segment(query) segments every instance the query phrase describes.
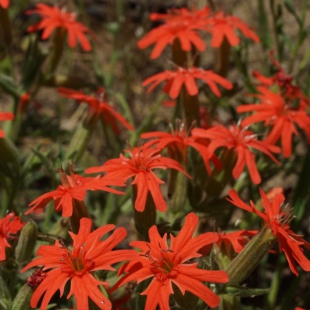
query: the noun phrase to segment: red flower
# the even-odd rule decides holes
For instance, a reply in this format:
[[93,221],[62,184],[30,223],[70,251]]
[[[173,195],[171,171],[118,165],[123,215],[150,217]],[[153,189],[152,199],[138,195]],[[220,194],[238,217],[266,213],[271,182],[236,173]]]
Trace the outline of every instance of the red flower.
[[93,178],[92,177],[86,178],[80,175],[74,173],[72,167],[70,167],[70,175],[66,175],[62,168],[58,170],[62,184],[63,185],[59,185],[57,189],[48,193],[44,194],[33,201],[29,205],[31,208],[24,214],[28,214],[32,212],[41,213],[47,204],[52,200],[54,200],[54,207],[56,211],[62,210],[62,217],[68,217],[72,216],[73,210],[73,200],[82,201],[84,200],[86,194],[86,190],[102,190],[107,191],[118,194],[124,194],[116,190],[108,187],[109,185],[122,186],[125,184],[120,180],[111,180],[104,178],[99,179],[99,177]]
[[231,46],[237,46],[240,42],[239,37],[235,34],[235,30],[240,30],[244,36],[256,42],[260,42],[259,38],[250,28],[243,20],[235,16],[227,15],[225,17],[222,11],[216,14],[215,16],[210,18],[209,23],[210,31],[212,35],[212,39],[211,44],[212,47],[220,47],[225,37],[228,41]]
[[[14,118],[14,114],[9,112],[0,112],[0,121],[2,121],[13,120]],[[2,138],[5,136],[5,132],[4,134],[3,130],[0,129],[0,138]]]
[[87,173],[94,173],[107,172],[106,176],[110,179],[116,178],[117,180],[122,179],[126,180],[134,176],[134,180],[130,183],[133,185],[136,184],[137,188],[137,197],[135,203],[135,209],[141,212],[144,210],[148,192],[150,192],[153,198],[155,205],[158,210],[163,212],[166,210],[167,206],[160,189],[160,185],[165,183],[157,177],[152,170],[156,168],[166,169],[169,168],[178,170],[189,176],[183,169],[179,163],[172,159],[163,157],[159,154],[162,150],[155,148],[137,147],[130,150],[124,150],[129,154],[130,158],[127,158],[121,154],[119,158],[109,160],[102,166],[89,168],[84,171]]
[[76,21],[76,16],[74,13],[68,12],[64,9],[60,9],[56,6],[52,7],[48,5],[42,4],[37,4],[36,9],[27,11],[26,14],[38,14],[43,18],[40,22],[34,25],[28,26],[28,32],[32,32],[36,31],[43,30],[42,39],[46,39],[50,37],[52,33],[56,28],[60,28],[65,29],[68,33],[68,45],[72,48],[76,47],[77,41],[80,41],[81,46],[84,51],[91,51],[91,45],[85,34],[90,34],[94,39],[95,37],[93,34],[90,29],[89,29],[81,23]]
[[278,240],[280,252],[284,252],[288,261],[291,270],[295,275],[299,275],[296,269],[296,261],[305,271],[310,271],[310,261],[304,256],[303,251],[300,247],[302,246],[309,250],[310,250],[310,243],[306,242],[302,237],[302,235],[298,235],[290,230],[290,222],[293,218],[292,209],[289,209],[287,205],[284,205],[285,197],[281,194],[276,194],[272,203],[269,200],[264,192],[260,188],[260,192],[263,202],[264,212],[262,212],[257,209],[252,201],[250,201],[250,205],[248,205],[240,199],[236,191],[232,189],[228,192],[231,199],[228,199],[231,203],[240,208],[256,214],[261,217],[269,228],[276,239]]
[[177,127],[174,131],[172,128],[172,133],[158,132],[151,132],[142,134],[141,138],[145,139],[154,138],[154,139],[148,142],[147,145],[152,145],[156,144],[156,147],[160,149],[168,148],[168,153],[170,157],[177,160],[181,160],[186,163],[187,161],[187,150],[189,146],[195,149],[199,152],[203,159],[207,170],[210,175],[211,173],[210,162],[210,157],[217,169],[221,169],[221,164],[215,155],[211,154],[210,153],[207,145],[200,143],[199,139],[189,135],[191,134],[187,131],[185,123],[180,121],[177,125]]
[[0,0],[0,6],[5,9],[7,9],[9,5],[9,0]]
[[44,245],[40,246],[36,254],[41,257],[36,258],[24,268],[20,271],[23,272],[35,266],[44,266],[43,270],[46,274],[46,276],[36,289],[32,296],[30,304],[32,308],[36,307],[40,299],[44,295],[40,309],[46,309],[52,297],[58,289],[61,296],[63,295],[65,285],[70,280],[71,286],[68,298],[75,294],[77,310],[88,310],[88,298],[92,299],[100,309],[110,310],[112,306],[110,301],[105,297],[98,287],[98,285],[108,286],[106,282],[100,281],[93,276],[92,272],[99,270],[114,270],[112,264],[126,260],[134,259],[137,255],[133,250],[120,250],[112,251],[125,237],[127,233],[124,228],[118,228],[107,238],[101,242],[101,238],[116,227],[113,225],[105,225],[91,232],[92,223],[90,219],[86,218],[82,218],[80,222],[80,228],[78,234],[68,232],[73,240],[72,248],[68,248],[56,240],[54,245]]
[[244,169],[245,165],[247,165],[250,176],[252,180],[255,184],[259,184],[261,182],[261,178],[257,169],[255,161],[255,156],[250,149],[256,149],[270,157],[274,162],[278,163],[278,162],[271,152],[277,153],[281,152],[279,148],[273,145],[268,144],[264,141],[259,141],[252,132],[238,125],[232,125],[227,128],[221,125],[218,125],[206,130],[198,128],[192,129],[192,135],[195,137],[206,138],[211,140],[209,147],[209,150],[211,154],[219,147],[226,147],[229,149],[233,149],[237,154],[237,162],[232,172],[235,179],[238,178]]
[[26,223],[21,222],[19,217],[17,215],[16,217],[14,213],[8,213],[4,218],[0,219],[0,261],[2,261],[6,259],[6,253],[5,248],[7,247],[11,247],[11,246],[8,241],[15,239],[14,235],[18,233],[23,227]]
[[231,82],[210,70],[204,70],[200,68],[192,67],[188,69],[179,66],[176,70],[172,71],[167,70],[164,72],[159,73],[152,76],[145,80],[142,85],[145,86],[152,84],[148,90],[148,92],[152,91],[156,86],[165,81],[164,89],[163,90],[170,95],[170,97],[174,99],[178,97],[183,85],[185,86],[187,91],[189,95],[193,96],[198,94],[198,88],[196,84],[196,79],[204,81],[210,88],[211,90],[216,96],[221,97],[221,94],[217,85],[218,84],[222,86],[227,89],[231,89],[233,86]]
[[116,121],[120,122],[121,124],[129,130],[133,130],[134,129],[132,125],[126,121],[124,117],[113,108],[105,99],[105,91],[103,87],[98,88],[96,96],[89,96],[84,94],[84,93],[65,88],[58,88],[58,92],[63,96],[69,98],[75,99],[79,102],[84,102],[88,104],[90,108],[88,115],[88,121],[91,121],[93,119],[97,120],[101,116],[104,124],[110,124],[116,133],[119,133],[119,129]]
[[174,40],[178,39],[180,41],[182,50],[186,51],[190,51],[193,44],[199,51],[203,51],[206,47],[204,41],[198,36],[197,29],[205,30],[205,24],[209,16],[210,11],[208,7],[204,7],[202,10],[190,11],[185,8],[171,10],[168,14],[151,14],[150,19],[154,21],[162,21],[165,23],[149,32],[138,42],[138,46],[141,50],[155,43],[155,47],[151,55],[152,60],[159,57],[166,46],[173,44]]
[[148,287],[141,295],[147,295],[145,309],[150,310],[156,310],[158,305],[161,310],[170,309],[169,304],[169,296],[174,293],[172,284],[174,284],[179,288],[183,295],[188,291],[202,299],[207,305],[213,308],[219,305],[220,298],[205,285],[201,282],[206,282],[227,283],[229,279],[225,271],[217,271],[205,270],[197,268],[198,262],[193,263],[189,260],[202,256],[197,251],[207,245],[216,242],[218,238],[215,233],[205,233],[193,238],[192,237],[198,222],[198,218],[193,212],[186,216],[185,222],[180,232],[176,237],[170,235],[171,242],[169,246],[167,242],[167,233],[162,238],[159,234],[156,226],[152,226],[149,231],[150,242],[138,241],[131,242],[130,245],[139,248],[141,251],[139,257],[124,265],[119,271],[119,273],[127,273],[116,285],[114,289],[130,281],[136,280],[138,283],[152,277],[152,280]]
[[289,157],[292,153],[292,138],[293,134],[298,135],[298,132],[295,125],[298,125],[305,132],[308,139],[308,143],[310,143],[310,118],[302,106],[296,108],[289,106],[281,95],[270,91],[266,88],[261,86],[257,88],[260,93],[261,94],[253,95],[261,100],[261,104],[252,104],[242,105],[237,108],[237,113],[256,111],[257,113],[245,118],[242,123],[245,126],[259,122],[264,121],[265,125],[270,125],[273,127],[271,131],[268,135],[265,140],[267,143],[274,144],[281,138],[281,142],[283,150],[284,157]]

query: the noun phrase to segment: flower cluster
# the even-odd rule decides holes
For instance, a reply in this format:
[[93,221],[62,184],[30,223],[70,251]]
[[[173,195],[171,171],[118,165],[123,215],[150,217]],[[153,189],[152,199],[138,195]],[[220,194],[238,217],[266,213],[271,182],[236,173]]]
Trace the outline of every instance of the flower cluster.
[[[278,4],[271,2],[270,8],[277,50],[270,52],[270,77],[255,70],[251,81],[250,44],[261,42],[259,38],[246,22],[230,13],[231,9],[219,10],[216,1],[199,9],[190,0],[187,7],[173,8],[161,13],[155,11],[149,15],[154,27],[142,36],[145,27],[130,21],[129,7],[121,1],[115,1],[115,14],[110,14],[102,39],[109,37],[113,47],[103,45],[104,57],[98,55],[100,42],[92,31],[78,20],[76,14],[68,10],[74,3],[51,5],[37,3],[21,12],[23,4],[11,3],[12,11],[7,10],[10,0],[0,0],[0,69],[1,100],[10,103],[10,112],[0,112],[0,121],[11,121],[0,132],[0,184],[1,206],[0,233],[0,308],[50,308],[55,304],[79,310],[100,309],[106,310],[137,309],[154,310],[218,308],[240,310],[243,306],[241,298],[266,294],[267,288],[261,288],[260,278],[247,281],[268,253],[284,252],[288,266],[269,260],[267,268],[275,283],[261,308],[281,309],[280,302],[290,309],[310,306],[308,297],[300,298],[304,291],[294,282],[288,289],[281,283],[282,275],[291,270],[296,277],[310,271],[309,246],[305,229],[310,182],[307,172],[310,158],[310,121],[309,76],[303,77],[308,56],[297,66],[301,46],[308,33],[305,21],[306,12],[299,13],[287,0],[285,6],[298,23],[299,32],[297,44],[288,48]],[[43,95],[47,86],[58,96],[64,97],[52,113],[46,113],[43,102],[37,103],[38,92]],[[170,47],[170,69],[159,63],[157,67],[151,67],[136,49],[143,49],[153,46],[150,59],[157,59]],[[97,8],[80,1],[79,12],[95,30]],[[20,16],[26,16],[27,33],[18,35]],[[287,67],[280,63],[289,50],[295,58]],[[136,85],[134,79],[141,72],[151,75]],[[258,8],[261,21],[267,15],[261,1]],[[286,175],[298,176],[298,181],[288,185]],[[260,31],[265,48],[273,43]],[[81,47],[78,52],[66,52],[67,41],[70,48]],[[64,109],[63,102],[69,99],[75,102]],[[258,197],[258,184],[268,189],[266,193],[261,189]],[[24,109],[29,102],[35,102],[34,108]],[[254,198],[247,204],[239,197]],[[152,92],[141,100],[136,96]],[[242,218],[242,209],[251,213]],[[268,276],[261,281],[264,285],[270,281]],[[23,37],[22,44],[18,46],[17,37]],[[285,304],[290,297],[296,304]],[[52,111],[53,94],[48,105]],[[288,298],[279,301],[288,290]],[[298,137],[299,151],[294,148]],[[90,63],[92,69],[83,71]],[[133,44],[122,45],[132,39]],[[29,140],[28,133],[36,133]],[[300,88],[299,80],[306,81]],[[307,139],[305,144],[298,135]],[[278,243],[279,252],[273,249]]]

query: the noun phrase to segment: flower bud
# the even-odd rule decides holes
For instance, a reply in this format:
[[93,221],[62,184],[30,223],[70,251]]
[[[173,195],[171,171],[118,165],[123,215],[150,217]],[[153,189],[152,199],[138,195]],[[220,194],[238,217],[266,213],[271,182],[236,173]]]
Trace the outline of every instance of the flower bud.
[[239,284],[249,276],[251,272],[255,269],[265,254],[270,250],[273,245],[275,241],[275,237],[272,232],[268,226],[264,226],[260,232],[254,237],[250,240],[244,248],[234,259],[228,267],[226,271],[229,277],[229,284]]
[[30,301],[33,291],[31,287],[26,284],[19,290],[18,293],[13,301],[13,304],[11,310],[29,310],[31,309],[30,305]]
[[12,303],[10,294],[8,289],[2,277],[0,275],[0,309],[9,310],[11,309]]
[[17,245],[15,249],[15,256],[18,262],[21,263],[28,261],[32,255],[34,249],[36,244],[38,233],[38,229],[37,224],[33,221],[31,220],[22,228]]

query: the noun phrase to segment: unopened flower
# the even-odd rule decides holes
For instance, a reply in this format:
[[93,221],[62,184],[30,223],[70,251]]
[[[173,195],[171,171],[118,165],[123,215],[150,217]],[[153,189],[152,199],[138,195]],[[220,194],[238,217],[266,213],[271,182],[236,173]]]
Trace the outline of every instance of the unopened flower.
[[39,269],[35,270],[31,276],[27,277],[27,285],[33,288],[33,289],[37,288],[46,277],[47,275],[46,271],[45,273],[40,267]]
[[191,133],[195,137],[205,138],[210,139],[209,150],[211,154],[220,147],[225,147],[229,149],[233,149],[237,154],[237,161],[232,172],[234,178],[237,179],[247,165],[248,170],[253,183],[258,184],[262,181],[256,165],[255,156],[251,149],[255,149],[267,155],[276,163],[278,162],[272,153],[279,153],[280,149],[273,145],[269,144],[264,141],[259,141],[256,137],[253,132],[240,125],[232,125],[227,128],[221,125],[216,125],[211,128],[206,130],[198,128],[194,128]]
[[15,216],[14,212],[7,214],[4,218],[0,219],[0,261],[2,261],[6,259],[6,247],[11,247],[10,242],[9,244],[10,241],[15,239],[16,237],[15,235],[20,231],[25,224],[25,223],[21,222],[19,216]]
[[260,189],[264,210],[262,212],[257,209],[252,201],[250,201],[250,206],[241,200],[236,191],[232,189],[228,193],[231,198],[227,200],[237,207],[256,214],[263,219],[264,222],[270,230],[274,237],[278,241],[280,252],[284,252],[288,261],[291,270],[295,275],[299,275],[296,268],[296,262],[306,271],[310,271],[310,260],[306,258],[301,247],[303,247],[310,251],[310,244],[302,238],[304,236],[295,234],[290,228],[290,223],[294,216],[291,208],[284,204],[285,198],[282,194],[276,194],[272,202],[267,197],[265,193]]
[[64,88],[58,88],[58,92],[63,96],[69,98],[75,99],[80,103],[87,103],[89,106],[89,110],[87,118],[87,121],[92,122],[92,121],[96,122],[100,116],[101,117],[104,125],[111,125],[114,131],[119,135],[120,130],[119,130],[117,122],[121,123],[123,126],[129,130],[134,130],[133,126],[118,112],[115,109],[115,108],[106,101],[104,88],[100,87],[97,91],[96,96],[91,96],[87,95],[82,92],[76,91],[70,89]]
[[32,25],[28,27],[28,32],[33,32],[43,30],[42,39],[46,39],[50,37],[53,32],[56,28],[60,28],[65,30],[68,34],[68,45],[72,48],[76,47],[77,41],[80,41],[81,46],[84,51],[91,51],[91,44],[85,34],[88,34],[95,37],[90,29],[89,29],[81,23],[76,21],[76,14],[69,12],[64,9],[60,9],[56,6],[51,6],[44,4],[36,4],[36,8],[32,10],[29,10],[25,13],[29,14],[36,14],[40,15],[42,19],[39,23]]
[[88,301],[89,297],[100,309],[109,310],[112,308],[111,302],[106,298],[98,287],[100,285],[107,286],[107,283],[96,279],[93,273],[98,270],[114,270],[113,264],[124,261],[134,259],[137,254],[132,250],[113,250],[125,237],[127,233],[124,228],[117,228],[109,237],[102,241],[102,237],[115,228],[115,226],[110,224],[100,227],[91,233],[92,221],[87,218],[82,218],[78,234],[69,233],[73,241],[72,247],[66,247],[57,240],[54,245],[44,245],[40,246],[37,252],[37,257],[24,268],[20,271],[23,272],[35,266],[43,266],[43,271],[46,275],[33,294],[30,303],[31,307],[35,308],[43,295],[42,302],[40,308],[42,310],[46,309],[53,295],[59,290],[62,297],[66,283],[70,281],[70,291],[67,298],[75,295],[77,310],[89,310]]
[[193,67],[189,68],[178,67],[178,68],[172,71],[167,70],[163,72],[154,75],[148,78],[144,81],[142,85],[145,86],[151,85],[148,90],[148,92],[152,91],[156,86],[165,81],[165,84],[163,90],[166,94],[167,92],[172,99],[177,98],[180,94],[182,87],[185,86],[186,90],[191,97],[198,94],[197,80],[200,80],[204,82],[209,86],[211,90],[217,97],[221,97],[221,94],[218,85],[222,86],[226,89],[231,89],[233,86],[231,82],[219,75],[210,70],[204,70],[200,68]]
[[131,242],[130,245],[140,249],[138,258],[132,260],[119,269],[119,274],[126,273],[124,277],[119,280],[115,287],[116,288],[130,281],[136,281],[139,283],[150,278],[151,281],[147,288],[141,295],[146,295],[145,309],[150,310],[155,310],[158,306],[162,310],[170,309],[169,304],[170,295],[174,293],[172,284],[176,285],[180,290],[183,295],[188,291],[202,299],[208,306],[213,308],[219,305],[220,300],[218,296],[207,286],[203,282],[227,283],[229,279],[225,271],[219,271],[205,270],[197,268],[198,262],[193,263],[189,260],[202,256],[198,252],[201,248],[209,244],[216,242],[218,238],[216,234],[212,233],[205,233],[193,238],[192,237],[198,223],[198,218],[193,212],[186,216],[184,225],[177,236],[170,235],[170,244],[168,245],[166,233],[162,238],[159,234],[156,226],[152,226],[149,231],[150,242],[138,241]]
[[252,104],[242,105],[237,108],[238,113],[250,112],[255,111],[256,113],[245,118],[241,123],[245,126],[262,121],[267,126],[272,126],[271,132],[267,136],[265,140],[266,143],[275,144],[280,138],[284,157],[290,157],[292,153],[292,141],[293,135],[298,135],[296,125],[305,132],[310,145],[310,118],[307,114],[306,110],[304,106],[294,107],[290,106],[281,95],[273,92],[265,87],[261,86],[257,88],[260,93],[255,95],[262,102],[259,104]]
[[85,170],[86,173],[95,173],[106,172],[105,177],[112,179],[116,178],[117,180],[122,179],[126,180],[134,176],[134,180],[130,183],[137,186],[137,197],[135,203],[135,209],[140,212],[144,210],[148,194],[150,192],[155,204],[156,208],[160,211],[164,212],[167,207],[166,203],[160,189],[160,185],[165,183],[157,177],[153,171],[155,168],[165,169],[169,168],[178,170],[185,174],[189,177],[180,164],[176,161],[172,159],[160,156],[161,149],[155,148],[137,147],[130,150],[126,150],[130,157],[128,158],[121,154],[119,158],[111,159],[107,161],[104,165],[97,167],[92,167]]
[[[13,120],[14,118],[14,114],[9,112],[0,112],[0,121],[4,121]],[[0,138],[3,138],[5,135],[4,131],[0,129]]]

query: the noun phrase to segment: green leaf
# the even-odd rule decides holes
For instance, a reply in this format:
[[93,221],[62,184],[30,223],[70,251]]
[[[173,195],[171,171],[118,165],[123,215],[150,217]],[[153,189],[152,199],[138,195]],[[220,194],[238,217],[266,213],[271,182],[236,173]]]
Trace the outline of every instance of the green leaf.
[[15,84],[15,81],[10,77],[4,74],[0,74],[0,86],[3,90],[5,92],[8,94],[9,94],[16,98],[19,98],[19,93],[17,88]]
[[284,0],[284,4],[286,8],[294,17],[298,23],[300,27],[303,27],[303,23],[302,20],[297,14],[295,10],[295,6],[296,8],[295,4],[294,6],[291,0]]

